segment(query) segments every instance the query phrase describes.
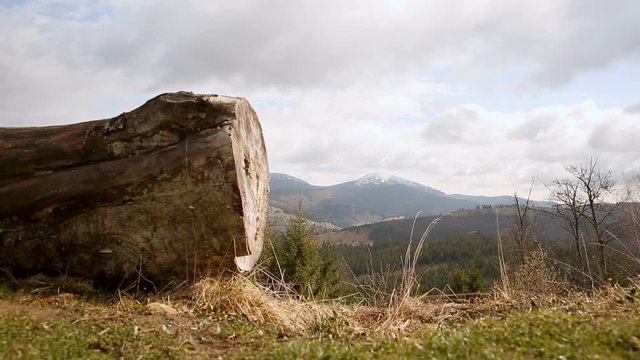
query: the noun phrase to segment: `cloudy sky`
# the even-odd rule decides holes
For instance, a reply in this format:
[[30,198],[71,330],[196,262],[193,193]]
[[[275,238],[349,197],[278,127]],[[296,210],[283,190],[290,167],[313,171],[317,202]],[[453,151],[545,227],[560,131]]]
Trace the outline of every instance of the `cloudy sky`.
[[[216,1],[72,0],[0,1],[0,126],[27,126],[68,123],[110,117],[132,109],[159,93],[180,90],[243,96],[255,107],[262,123],[272,171],[288,173],[315,184],[325,185],[353,179],[373,171],[401,176],[452,193],[495,195],[526,191],[533,178],[540,183],[563,175],[563,164],[598,155],[601,167],[613,170],[619,179],[640,167],[640,0],[424,1],[381,0],[377,1]],[[545,198],[542,185],[534,190],[534,197]]]

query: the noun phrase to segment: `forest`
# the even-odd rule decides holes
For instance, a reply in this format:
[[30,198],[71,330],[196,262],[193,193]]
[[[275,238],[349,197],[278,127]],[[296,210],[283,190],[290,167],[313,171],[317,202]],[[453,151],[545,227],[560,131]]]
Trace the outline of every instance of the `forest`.
[[[513,206],[487,206],[440,216],[420,217],[382,222],[357,227],[340,232],[344,238],[366,235],[370,241],[363,245],[354,245],[341,239],[341,244],[324,243],[317,251],[319,258],[309,263],[324,264],[322,273],[335,273],[330,277],[339,279],[331,293],[335,296],[351,297],[378,305],[384,302],[407,281],[407,266],[412,266],[412,294],[416,296],[481,296],[506,287],[510,290],[536,293],[592,290],[606,284],[626,284],[640,272],[640,204],[633,198],[638,195],[638,176],[632,177],[623,185],[623,197],[611,202],[615,184],[612,172],[598,168],[597,158],[589,158],[584,163],[566,165],[567,176],[547,184],[551,206],[536,206],[530,200],[517,197]],[[304,223],[302,215],[294,215],[292,223],[299,225],[296,235],[289,234],[285,247],[295,243],[297,237],[307,238],[308,244],[319,243],[311,226]],[[286,282],[304,283],[304,276],[298,277],[294,268],[284,272]],[[302,250],[294,255],[275,252],[284,262],[289,255],[299,260],[306,258]],[[270,268],[274,274],[283,273],[275,264]],[[272,239],[282,242],[277,234]]]

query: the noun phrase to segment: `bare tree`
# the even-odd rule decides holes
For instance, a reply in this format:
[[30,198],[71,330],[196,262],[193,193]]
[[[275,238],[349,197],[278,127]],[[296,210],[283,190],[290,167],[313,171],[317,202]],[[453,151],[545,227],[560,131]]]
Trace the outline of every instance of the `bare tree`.
[[583,164],[570,164],[565,166],[566,171],[577,181],[584,208],[582,212],[582,216],[593,230],[593,233],[597,247],[597,254],[601,275],[606,276],[608,273],[606,256],[605,251],[607,243],[611,240],[608,235],[607,229],[610,224],[610,218],[615,212],[617,204],[606,204],[606,198],[613,193],[615,183],[610,170],[606,171],[602,170],[598,167],[598,158],[588,158]]
[[574,241],[577,259],[581,269],[585,271],[585,265],[583,249],[581,242],[580,221],[584,214],[586,206],[584,201],[580,196],[580,184],[577,179],[567,178],[555,179],[551,183],[546,185],[550,192],[550,199],[553,203],[553,212],[544,211],[561,219],[563,223],[562,227],[571,233]]

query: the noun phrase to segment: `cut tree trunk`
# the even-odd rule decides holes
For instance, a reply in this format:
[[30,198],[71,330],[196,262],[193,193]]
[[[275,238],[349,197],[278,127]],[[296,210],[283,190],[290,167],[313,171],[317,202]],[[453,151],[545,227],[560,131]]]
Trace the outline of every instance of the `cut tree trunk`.
[[0,128],[0,267],[18,276],[39,273],[87,277],[105,286],[128,285],[124,282],[143,280],[158,285],[192,280],[226,270],[246,271],[253,267],[261,253],[268,205],[268,164],[260,123],[250,104],[242,98],[180,92],[160,95],[137,109],[113,118],[70,125],[35,128]]

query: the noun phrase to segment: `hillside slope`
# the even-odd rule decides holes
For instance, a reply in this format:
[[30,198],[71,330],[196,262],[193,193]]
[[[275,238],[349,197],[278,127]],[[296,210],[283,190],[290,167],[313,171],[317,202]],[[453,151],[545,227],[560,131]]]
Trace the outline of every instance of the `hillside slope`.
[[419,211],[423,215],[436,215],[461,209],[472,209],[484,205],[511,205],[512,197],[508,196],[492,197],[482,197],[462,195],[448,195],[443,192],[418,183],[394,176],[371,173],[356,180],[329,186],[316,186],[286,174],[272,173],[271,178],[270,202],[272,206],[281,209],[285,212],[293,212],[297,210],[301,202],[310,219],[320,222],[329,222],[340,227],[347,227],[370,223],[392,217],[403,216],[414,217]]
[[[504,233],[514,223],[515,217],[513,213],[513,208],[501,208],[497,219],[494,209],[469,210],[457,211],[441,217],[437,225],[433,227],[429,235],[430,239],[456,235],[461,235],[475,233],[482,235],[493,236],[499,230]],[[352,227],[320,234],[319,238],[321,242],[336,245],[373,245],[384,242],[397,242],[406,243],[410,239],[414,222],[413,217],[383,221]],[[565,240],[570,239],[570,235],[562,227],[562,223],[556,218],[548,214],[537,212],[534,220],[539,224],[545,224],[538,229],[539,237],[546,240]],[[438,216],[417,217],[413,231],[413,238],[415,242],[426,229]]]

